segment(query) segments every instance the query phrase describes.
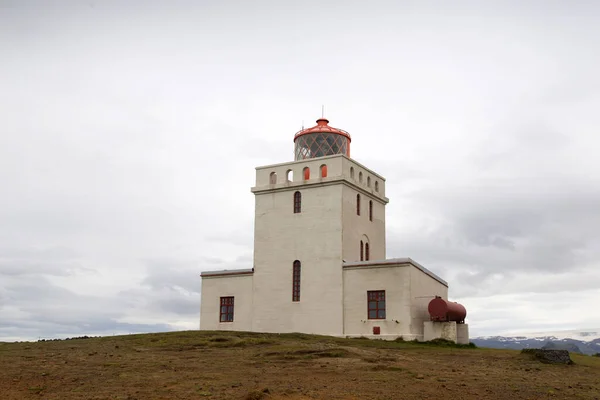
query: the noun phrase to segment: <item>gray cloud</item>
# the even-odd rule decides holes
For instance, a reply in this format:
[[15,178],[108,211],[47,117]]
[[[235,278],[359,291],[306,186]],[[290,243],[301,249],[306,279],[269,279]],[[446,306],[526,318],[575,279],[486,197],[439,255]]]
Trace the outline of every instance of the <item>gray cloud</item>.
[[[510,277],[526,273],[536,273],[541,275],[571,273],[568,280],[577,282],[582,271],[590,270],[600,257],[600,236],[595,229],[600,223],[595,204],[600,204],[600,197],[594,190],[572,191],[556,183],[557,193],[546,193],[528,190],[518,190],[529,188],[528,184],[520,185],[516,179],[510,187],[514,190],[506,192],[504,187],[495,187],[489,184],[475,185],[464,188],[441,188],[434,193],[414,196],[421,202],[425,201],[431,204],[443,204],[443,220],[438,223],[433,223],[426,229],[398,232],[392,231],[388,242],[389,250],[419,259],[434,266],[443,266],[444,273],[454,275],[458,286],[469,286],[468,291],[482,294],[490,291],[492,286],[508,284]],[[511,283],[512,290],[527,290],[527,287]],[[498,282],[491,278],[497,274],[506,278]],[[534,287],[537,278],[529,282]]]
[[[600,37],[596,21],[600,8],[591,2],[566,5],[555,2],[458,2],[449,6],[416,2],[384,2],[374,9],[363,2],[294,3],[164,3],[82,2],[4,1],[1,16],[0,108],[4,111],[0,147],[0,338],[197,328],[201,270],[252,267],[254,166],[292,160],[292,134],[318,117],[323,103],[332,125],[351,131],[353,157],[387,178],[388,257],[411,256],[451,282],[451,295],[468,305],[472,332],[600,325],[584,307],[598,300],[600,170],[596,155],[600,78],[598,74]],[[556,322],[552,308],[575,309]],[[541,308],[537,296],[550,306]]]
[[56,247],[36,249],[34,248],[27,249],[23,248],[6,248],[0,250],[0,275],[19,276],[24,275],[28,276],[40,274],[59,276],[71,276],[79,273],[90,274],[96,273],[94,269],[85,267],[81,265],[78,254],[72,249]]
[[142,281],[142,285],[148,285],[151,289],[156,290],[164,289],[173,290],[182,289],[192,293],[199,293],[198,279],[192,279],[198,276],[198,267],[205,265],[215,265],[215,268],[219,268],[223,261],[215,258],[209,258],[201,261],[189,262],[179,262],[171,260],[156,260],[148,261],[147,275]]

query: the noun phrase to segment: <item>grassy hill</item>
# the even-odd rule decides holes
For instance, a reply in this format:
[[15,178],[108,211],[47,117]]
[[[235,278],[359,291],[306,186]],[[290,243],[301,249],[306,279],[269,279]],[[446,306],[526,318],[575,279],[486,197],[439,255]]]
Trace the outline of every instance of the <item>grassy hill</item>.
[[297,334],[267,334],[187,331],[180,332],[27,343],[0,343],[0,399],[140,399],[394,399],[526,399],[559,398],[593,399],[600,397],[600,357],[572,355],[575,365],[549,365],[540,363],[517,351],[451,347],[403,342],[390,342],[361,339],[345,339]]

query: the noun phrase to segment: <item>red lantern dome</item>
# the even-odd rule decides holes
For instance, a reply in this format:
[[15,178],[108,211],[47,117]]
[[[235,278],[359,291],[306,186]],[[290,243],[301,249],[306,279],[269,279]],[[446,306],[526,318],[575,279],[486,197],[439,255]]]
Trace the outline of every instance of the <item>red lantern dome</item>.
[[349,133],[343,130],[332,127],[328,125],[329,121],[325,118],[321,118],[316,121],[317,125],[310,128],[304,129],[296,133],[294,137],[295,149],[295,161],[306,159],[338,154],[344,154],[350,158],[350,146],[351,138]]

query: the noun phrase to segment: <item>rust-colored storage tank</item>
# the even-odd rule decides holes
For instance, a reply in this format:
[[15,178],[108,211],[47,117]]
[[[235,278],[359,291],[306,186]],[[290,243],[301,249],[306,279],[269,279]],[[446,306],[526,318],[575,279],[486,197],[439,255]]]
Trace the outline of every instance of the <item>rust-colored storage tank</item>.
[[451,322],[464,323],[467,313],[465,307],[458,303],[448,301],[436,296],[433,300],[431,300],[428,306],[428,310],[432,321],[445,322]]

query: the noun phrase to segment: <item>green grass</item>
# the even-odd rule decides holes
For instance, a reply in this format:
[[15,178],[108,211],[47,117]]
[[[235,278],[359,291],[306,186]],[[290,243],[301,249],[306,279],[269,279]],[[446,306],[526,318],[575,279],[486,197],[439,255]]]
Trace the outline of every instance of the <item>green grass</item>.
[[577,365],[591,367],[600,368],[600,357],[590,356],[572,353],[569,354],[571,358]]

